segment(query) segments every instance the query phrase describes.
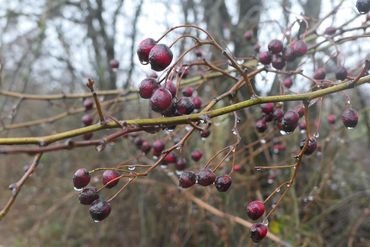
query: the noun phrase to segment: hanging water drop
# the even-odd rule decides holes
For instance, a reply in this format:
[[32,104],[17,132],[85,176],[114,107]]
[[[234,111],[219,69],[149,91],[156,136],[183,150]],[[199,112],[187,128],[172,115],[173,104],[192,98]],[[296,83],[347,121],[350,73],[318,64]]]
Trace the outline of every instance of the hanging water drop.
[[266,140],[264,139],[262,139],[260,140],[261,144],[265,144],[266,142]]
[[129,166],[128,169],[129,171],[133,171],[137,168],[134,166]]
[[78,192],[82,191],[84,189],[82,188],[78,188],[74,187],[74,190]]

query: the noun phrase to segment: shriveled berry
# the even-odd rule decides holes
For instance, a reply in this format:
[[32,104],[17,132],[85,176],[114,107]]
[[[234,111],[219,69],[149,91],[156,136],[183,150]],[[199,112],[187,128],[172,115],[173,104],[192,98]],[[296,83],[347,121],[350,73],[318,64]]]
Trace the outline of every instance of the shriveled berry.
[[342,121],[345,126],[345,127],[349,128],[353,128],[357,125],[359,117],[357,111],[351,108],[349,108],[344,111],[342,115]]
[[214,183],[216,178],[216,174],[210,169],[203,169],[197,173],[197,176],[198,184],[204,186],[208,186]]
[[153,142],[152,146],[153,152],[158,154],[159,152],[159,154],[164,150],[165,144],[164,142],[160,140],[157,140]]
[[183,87],[182,94],[187,97],[191,97],[193,94],[194,89],[191,87],[185,87],[184,89]]
[[300,57],[300,56],[304,56],[307,52],[308,48],[306,43],[302,40],[298,40],[296,41],[291,44],[291,48],[293,51],[294,55]]
[[173,58],[173,56],[172,52],[168,46],[164,44],[158,44],[153,47],[150,51],[149,56],[149,62],[151,66],[151,69],[157,71],[161,71],[168,67],[171,63]]
[[111,59],[110,62],[110,67],[113,69],[118,69],[119,67],[119,61],[115,59]]
[[285,60],[284,60],[283,56],[275,54],[272,57],[272,62],[271,60],[272,65],[275,69],[279,70],[283,69],[286,64]]
[[203,155],[201,151],[197,150],[196,150],[192,152],[191,155],[191,156],[194,161],[198,161],[202,158],[202,154]]
[[314,75],[314,79],[318,80],[322,80],[325,79],[326,75],[326,72],[324,68],[319,68],[315,71]]
[[332,114],[331,114],[327,116],[327,119],[328,123],[333,125],[334,123],[335,125],[336,119],[336,115]]
[[253,242],[259,242],[267,235],[268,229],[266,225],[259,223],[252,225],[250,231],[250,235]]
[[92,204],[95,200],[99,199],[99,195],[97,189],[98,188],[92,187],[87,187],[89,188],[84,188],[79,194],[79,199],[80,203],[84,205],[88,205]]
[[85,106],[85,111],[91,110],[92,109],[94,104],[93,100],[92,100],[88,98],[83,101],[84,108]]
[[282,52],[283,48],[283,44],[280,40],[274,39],[275,40],[271,40],[268,45],[268,49],[271,53],[275,54],[279,54],[278,53]]
[[179,178],[179,186],[183,188],[188,188],[192,186],[196,183],[196,177],[195,173],[190,171],[186,171],[181,174]]
[[271,63],[272,58],[271,54],[267,51],[263,51],[261,52],[260,52],[258,56],[259,58],[259,60],[262,64],[267,65]]
[[227,175],[222,175],[224,176],[220,176],[216,177],[215,184],[216,189],[220,192],[226,192],[230,187],[232,183],[232,181],[231,177]]
[[93,122],[93,117],[89,114],[85,114],[82,118],[81,120],[84,125],[87,126],[91,125]]
[[357,10],[361,13],[366,13],[370,11],[370,0],[357,0],[356,5]]
[[201,109],[202,105],[202,99],[201,101],[200,97],[196,96],[194,97],[192,97],[192,101],[194,105],[194,108],[197,109]]
[[165,86],[166,90],[167,88],[171,93],[172,97],[175,97],[176,95],[176,90],[177,92],[176,86],[173,81],[169,80],[170,81],[166,81]]
[[337,66],[335,73],[337,81],[338,80],[345,80],[347,77],[348,73],[346,68],[342,66],[338,67]]
[[281,129],[286,132],[293,132],[297,126],[298,124],[299,119],[299,115],[296,111],[288,110],[284,115],[282,122]]
[[[306,149],[304,153],[305,155],[309,155],[311,154],[316,150],[317,146],[317,142],[315,138],[310,138]],[[303,148],[305,144],[306,140],[305,139],[301,141],[300,145],[300,149],[304,149]]]
[[265,207],[263,202],[258,200],[254,200],[256,201],[249,202],[246,207],[248,216],[253,220],[257,220],[258,219],[263,215],[265,211]]
[[179,159],[178,159],[175,165],[176,170],[180,171],[184,170],[187,166],[187,162],[185,158],[181,158]]
[[103,173],[102,177],[102,181],[103,185],[106,185],[106,188],[111,188],[117,185],[119,181],[119,177],[120,175],[117,171],[113,170],[105,170]]
[[274,103],[270,102],[266,103],[261,104],[261,111],[264,113],[268,114],[273,112],[274,110]]
[[90,177],[91,179],[89,172],[84,168],[80,168],[74,173],[73,180],[74,187],[77,189],[80,189],[88,185],[90,181]]
[[181,97],[176,104],[176,110],[181,114],[188,114],[192,113],[195,108],[191,98],[187,97]]
[[284,87],[288,88],[288,89],[292,87],[293,83],[293,81],[291,77],[288,77],[284,79],[283,82]]
[[108,217],[111,211],[111,208],[110,203],[109,203],[106,201],[98,199],[99,200],[94,201],[90,207],[89,210],[90,215],[94,221],[99,222],[97,221],[101,221]]
[[255,127],[256,125],[256,130],[261,133],[266,131],[268,127],[266,121],[263,119],[261,119],[257,121]]
[[139,86],[139,96],[140,94],[141,98],[148,99],[152,96],[155,90],[159,88],[159,85],[157,81],[153,78],[147,78],[143,80],[142,80]]
[[137,51],[137,54],[141,63],[143,63],[147,64],[149,61],[149,54],[152,48],[156,45],[156,41],[151,38],[147,38],[147,39],[142,40],[139,44]]
[[158,112],[162,112],[166,110],[171,106],[172,102],[172,97],[171,92],[167,89],[163,87],[161,87],[154,91],[154,92],[151,98],[150,99],[150,103],[152,110]]
[[330,26],[331,27],[327,27],[324,32],[326,35],[334,35],[336,33],[337,29],[337,28]]
[[253,31],[252,30],[248,30],[244,33],[244,37],[246,41],[250,41],[252,39],[253,35]]
[[151,150],[151,144],[147,141],[143,141],[141,146],[140,148],[142,152],[147,153]]
[[165,160],[166,164],[175,164],[177,160],[177,157],[175,153],[173,152],[168,153],[164,158],[164,162]]

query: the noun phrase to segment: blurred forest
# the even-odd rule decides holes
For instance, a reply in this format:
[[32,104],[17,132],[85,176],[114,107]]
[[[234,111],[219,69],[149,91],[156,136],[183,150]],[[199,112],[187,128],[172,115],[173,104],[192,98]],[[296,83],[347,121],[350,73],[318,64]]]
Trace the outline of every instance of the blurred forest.
[[[135,1],[115,0],[108,1],[98,0],[0,0],[0,137],[42,136],[82,127],[81,118],[84,114],[83,98],[69,98],[62,95],[90,92],[86,86],[87,78],[95,79],[97,90],[133,90],[151,71],[139,63],[136,54],[137,44],[145,37],[159,38],[168,28],[185,23],[196,24],[206,29],[229,51],[237,58],[250,58],[256,56],[255,45],[266,47],[269,40],[282,36],[282,31],[301,16],[309,17],[307,23],[311,28],[342,1],[300,0],[261,1],[257,0],[139,0]],[[195,187],[188,190],[178,189],[173,167],[159,168],[146,177],[138,179],[124,190],[112,203],[112,213],[107,219],[95,224],[89,216],[87,207],[80,205],[72,184],[73,173],[80,167],[91,169],[110,166],[135,157],[143,162],[151,162],[153,157],[143,156],[133,143],[133,137],[122,138],[99,153],[94,147],[79,148],[47,153],[43,156],[36,171],[26,183],[9,213],[0,223],[0,246],[138,246],[142,247],[151,246],[254,246],[250,239],[244,204],[257,198],[266,198],[291,172],[283,169],[256,171],[255,166],[282,162],[297,153],[303,134],[298,131],[291,135],[271,138],[273,130],[261,136],[254,129],[260,107],[256,106],[240,110],[242,145],[234,162],[241,167],[240,171],[232,173],[232,188],[226,193],[219,193],[212,187]],[[326,96],[322,103],[311,106],[313,125],[320,128],[318,139],[321,148],[311,156],[305,157],[296,181],[269,222],[269,230],[277,239],[266,238],[257,246],[370,246],[370,116],[370,86],[363,86]],[[234,141],[232,130],[234,122],[231,114],[216,118],[212,123],[210,137],[204,140],[197,135],[192,136],[183,148],[175,151],[188,159],[190,169],[196,170],[222,148]],[[370,49],[368,37],[335,47],[332,43],[316,57],[316,66],[325,65],[331,76],[339,59],[354,76]],[[151,118],[159,115],[149,110],[148,102],[135,97],[122,101],[123,94],[100,96],[105,113],[119,119]],[[0,154],[0,207],[7,203],[10,193],[7,187],[21,177],[33,157],[26,154]],[[326,27],[341,25],[356,15],[354,1],[344,0],[338,13],[326,19],[317,31],[322,33]],[[224,78],[216,78],[196,89],[198,94],[205,103],[229,88],[232,81]],[[256,90],[262,95],[274,95],[280,93],[282,77],[265,73],[255,78]],[[346,96],[350,98],[351,104],[360,114],[360,121],[356,129],[349,131],[340,124],[340,115],[344,108]],[[172,132],[166,131],[153,134],[144,132],[139,135],[150,142],[162,137],[169,146],[176,137],[184,134],[185,128],[181,127]],[[58,100],[26,100],[8,92],[43,95],[60,95]],[[213,49],[202,47],[205,59],[223,64],[224,57]],[[173,47],[174,58],[190,47],[191,41],[184,39]],[[307,88],[305,78],[296,76],[292,92],[304,92]],[[190,161],[190,153],[195,149],[202,150],[203,156],[200,162]],[[290,64],[291,71],[301,66],[310,74],[313,70],[312,63]],[[329,114],[337,114],[337,125],[329,125],[326,119]],[[109,129],[93,133],[95,139],[113,132]],[[185,30],[166,36],[165,41],[170,43]],[[113,58],[120,62],[119,69],[112,69],[110,63]],[[231,160],[226,158],[223,172],[229,172]],[[353,26],[362,24],[367,16],[360,16]],[[250,29],[253,37],[247,42],[244,33]],[[195,53],[189,53],[185,60],[190,61],[196,59]],[[98,174],[91,179],[96,185],[101,182]],[[191,70],[188,78],[199,75],[199,71]],[[242,99],[248,96],[244,88],[238,96]],[[369,29],[356,30],[369,35]],[[94,121],[98,122],[98,114],[94,111]],[[291,106],[297,106],[302,102],[291,102]],[[284,149],[276,150],[278,142]],[[103,191],[108,196],[115,192]],[[320,40],[311,40],[311,45]],[[331,55],[340,52],[337,58]],[[227,104],[219,101],[218,106]]]

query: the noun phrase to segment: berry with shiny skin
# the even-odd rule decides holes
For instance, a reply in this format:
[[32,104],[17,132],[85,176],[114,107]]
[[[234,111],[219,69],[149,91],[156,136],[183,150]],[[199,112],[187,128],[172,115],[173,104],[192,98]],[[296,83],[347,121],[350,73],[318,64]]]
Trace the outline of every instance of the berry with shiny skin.
[[331,114],[327,116],[327,119],[328,123],[332,125],[335,124],[336,120],[336,115],[332,114]]
[[90,181],[91,178],[89,172],[84,168],[79,168],[74,174],[73,179],[73,183],[75,188],[80,189],[88,185]]
[[271,54],[267,51],[264,51],[260,52],[258,56],[259,60],[262,64],[267,65],[271,63],[272,58]]
[[341,117],[342,119],[342,121],[345,127],[349,128],[353,128],[357,125],[359,117],[357,111],[351,108],[349,108],[344,111]]
[[183,87],[182,94],[187,97],[191,97],[193,94],[194,89],[191,87],[185,87],[184,89]]
[[191,98],[187,97],[181,97],[176,104],[176,109],[178,113],[187,115],[193,112],[195,108]]
[[268,45],[268,49],[271,53],[276,54],[277,54],[283,51],[283,44],[280,40],[274,39],[275,40],[271,40]]
[[95,200],[99,199],[99,195],[97,189],[98,188],[92,187],[87,187],[89,188],[84,188],[79,194],[79,199],[80,203],[84,205],[88,205],[92,204]]
[[197,178],[198,184],[204,186],[208,186],[214,183],[216,178],[216,174],[210,169],[203,169],[197,173]]
[[151,98],[150,99],[150,104],[153,111],[159,112],[163,112],[167,110],[172,104],[172,97],[171,92],[167,89],[163,87],[161,87],[154,91],[154,92]]
[[288,89],[292,87],[293,83],[293,81],[291,77],[288,77],[284,79],[283,82],[284,87],[288,88]]
[[191,155],[191,156],[194,161],[198,161],[202,158],[202,154],[203,155],[201,151],[197,150],[196,150],[192,152]]
[[195,173],[190,171],[186,171],[181,174],[179,178],[179,186],[183,188],[188,188],[192,186],[196,183],[196,177]]
[[266,131],[268,127],[266,121],[263,119],[261,119],[257,121],[255,125],[256,126],[256,130],[260,133],[262,133]]
[[250,236],[252,240],[252,241],[257,243],[261,241],[267,234],[268,230],[266,225],[259,223],[252,225],[250,231]]
[[[306,149],[304,153],[306,155],[311,155],[317,148],[317,142],[315,138],[310,138]],[[303,149],[304,145],[306,141],[305,139],[301,141],[300,145],[300,149]]]
[[137,54],[141,63],[146,64],[149,62],[149,55],[152,48],[156,45],[156,41],[151,38],[147,38],[147,39],[142,40],[139,44],[137,51]]
[[315,71],[314,75],[314,79],[318,80],[322,80],[325,79],[326,75],[326,72],[324,68],[319,68]]
[[111,59],[110,62],[110,67],[113,69],[118,69],[120,64],[119,65],[119,61],[115,59]]
[[175,165],[176,170],[180,171],[184,170],[187,166],[187,162],[185,158],[181,158],[179,159],[178,159]]
[[248,216],[253,220],[257,220],[258,219],[263,215],[265,211],[265,207],[263,202],[258,200],[254,200],[256,201],[249,202],[246,207]]
[[337,66],[335,73],[336,79],[339,80],[345,80],[347,77],[348,73],[346,68],[342,66],[338,67]]
[[177,157],[175,153],[173,152],[168,153],[164,158],[164,162],[165,160],[166,164],[175,164],[177,161]]
[[292,132],[294,131],[298,124],[299,118],[299,114],[295,111],[290,110],[285,113],[283,118],[282,121],[281,129],[286,132]]
[[117,171],[113,170],[105,170],[103,173],[102,178],[102,182],[106,187],[107,188],[112,188],[118,184],[119,180],[119,178],[118,178],[120,175]]
[[356,5],[357,10],[361,13],[366,13],[370,11],[370,0],[357,0]]
[[165,69],[171,64],[173,57],[172,51],[170,49],[167,45],[163,44],[158,44],[153,47],[150,51],[149,56],[149,62],[151,66],[151,69],[155,71],[161,71]]
[[272,65],[275,69],[279,70],[283,69],[286,64],[285,60],[284,60],[283,56],[275,54],[272,57],[272,62],[271,60]]
[[91,125],[93,122],[93,117],[89,114],[85,114],[82,118],[81,120],[84,125],[87,126]]
[[230,187],[232,183],[232,181],[231,177],[227,175],[222,175],[224,176],[220,176],[216,177],[215,184],[214,182],[216,189],[220,192],[226,192]]
[[266,114],[269,114],[273,112],[274,110],[274,103],[270,102],[266,103],[261,104],[261,111]]
[[140,94],[141,98],[148,99],[153,95],[154,91],[158,89],[159,87],[159,85],[157,81],[153,78],[147,78],[143,80],[142,80],[139,86],[139,96]]
[[92,100],[88,98],[83,101],[84,108],[85,106],[85,111],[88,111],[92,109],[94,104],[93,100]]
[[97,222],[100,221],[101,221],[108,217],[111,211],[111,208],[110,203],[109,203],[106,201],[98,199],[92,203],[89,209],[90,216],[91,216],[93,220]]
[[199,110],[200,108],[201,110],[202,104],[202,99],[201,101],[200,97],[196,96],[194,97],[192,97],[192,101],[195,109]]

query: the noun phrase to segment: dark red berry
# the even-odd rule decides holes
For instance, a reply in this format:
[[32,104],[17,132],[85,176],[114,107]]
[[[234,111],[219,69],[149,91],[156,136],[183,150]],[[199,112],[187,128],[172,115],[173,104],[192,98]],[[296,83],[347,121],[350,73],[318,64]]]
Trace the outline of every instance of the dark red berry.
[[190,171],[185,171],[187,172],[182,172],[179,178],[179,186],[183,188],[188,188],[192,186],[196,183],[196,177],[195,173]]
[[80,168],[74,173],[73,180],[74,187],[77,189],[80,189],[88,185],[90,181],[90,175],[86,168]]
[[234,165],[233,167],[233,171],[238,172],[242,171],[241,170],[241,166],[239,165]]
[[99,222],[97,221],[101,221],[108,217],[111,211],[111,207],[109,203],[106,201],[104,201],[99,199],[95,201],[94,201],[90,207],[89,210],[90,215],[94,221]]
[[270,102],[268,103],[261,104],[261,110],[262,112],[267,114],[272,113],[273,113],[274,109],[274,103]]
[[288,110],[284,115],[282,122],[281,129],[284,131],[289,133],[294,131],[298,124],[299,119],[299,115],[296,111]]
[[151,50],[156,44],[156,43],[152,38],[149,38],[142,40],[139,44],[137,51],[137,54],[141,63],[143,63],[147,64],[149,61],[149,54]]
[[338,80],[345,80],[347,77],[348,73],[346,68],[342,66],[338,67],[337,66],[335,73],[337,81]]
[[175,165],[176,170],[181,171],[185,169],[187,165],[187,162],[185,158],[181,158],[179,159],[178,159]]
[[274,120],[279,121],[281,121],[284,115],[284,111],[282,109],[278,108],[279,109],[275,109],[273,113]]
[[[317,146],[317,142],[315,138],[310,138],[306,149],[304,153],[305,155],[309,155],[313,153],[316,150]],[[300,149],[303,149],[304,145],[306,141],[305,139],[301,141],[300,145]]]
[[118,69],[119,67],[119,61],[115,59],[111,59],[110,62],[110,67],[113,69]]
[[337,28],[330,26],[331,27],[327,27],[324,32],[326,35],[334,35],[336,33],[337,29]]
[[202,158],[202,154],[203,155],[201,151],[197,150],[196,150],[192,152],[191,155],[191,156],[194,161],[198,161]]
[[95,200],[99,199],[99,195],[97,189],[98,188],[92,187],[88,187],[90,188],[85,188],[81,191],[79,195],[79,199],[80,203],[84,205],[88,205],[92,204]]
[[185,87],[184,89],[183,87],[182,94],[187,97],[191,97],[193,95],[193,91],[194,91],[192,87]]
[[204,186],[208,186],[214,183],[216,178],[216,174],[210,169],[206,169],[199,171],[197,174],[198,184]]
[[305,108],[303,105],[300,105],[296,107],[295,110],[298,114],[300,118],[304,116]]
[[142,152],[147,153],[151,150],[151,144],[147,141],[143,141],[141,146],[140,148]]
[[284,79],[283,82],[284,87],[289,88],[287,89],[291,88],[292,84],[293,86],[293,81],[291,77],[288,77]]
[[139,94],[142,98],[147,99],[151,98],[155,90],[159,88],[159,85],[157,81],[153,78],[147,78],[143,80],[142,80],[139,86]]
[[89,114],[85,114],[82,118],[81,120],[84,125],[87,126],[92,124],[93,122],[93,117]]
[[326,75],[326,72],[324,68],[319,68],[315,71],[314,75],[314,79],[318,80],[322,80],[325,79]]
[[250,231],[250,235],[253,242],[260,242],[267,234],[268,230],[266,225],[259,223],[252,225]]
[[94,104],[93,100],[92,100],[88,98],[83,101],[84,108],[85,106],[85,111],[91,110],[92,109]]
[[259,60],[262,64],[267,65],[271,63],[272,57],[270,53],[266,51],[263,51],[259,53]]
[[181,97],[177,103],[176,104],[176,110],[181,114],[187,114],[185,115],[192,113],[195,108],[191,98],[187,97]]
[[256,220],[258,219],[263,215],[265,211],[265,207],[263,202],[258,200],[250,202],[249,202],[246,207],[247,209],[247,213],[250,219],[251,218],[252,220]]
[[163,112],[169,108],[171,106],[172,102],[172,97],[171,93],[168,89],[161,87],[156,90],[155,91],[150,99],[150,104],[153,111],[159,112]]
[[141,137],[137,137],[134,139],[134,143],[137,148],[140,148],[141,147],[143,143],[143,139]]
[[117,171],[113,170],[105,170],[103,173],[102,177],[102,181],[103,185],[106,185],[106,188],[111,188],[117,185],[119,181],[119,177],[120,175]]
[[244,37],[246,41],[250,41],[252,39],[253,35],[253,31],[249,30],[248,30],[244,33]]
[[257,131],[261,133],[266,131],[268,127],[266,121],[263,119],[261,119],[257,121],[255,126],[256,126]]
[[164,142],[160,140],[155,140],[157,141],[154,141],[152,145],[153,151],[153,153],[158,153],[156,154],[160,153],[159,154],[164,150],[165,144]]
[[357,125],[359,117],[357,112],[354,109],[350,108],[344,111],[342,115],[342,121],[345,126],[345,127],[349,128],[353,128]]
[[230,188],[232,181],[231,177],[227,175],[222,175],[224,176],[220,176],[216,177],[215,184],[216,189],[220,192],[225,192]]
[[164,158],[164,162],[165,160],[166,164],[175,164],[177,160],[177,157],[175,153],[173,152],[168,153]]
[[169,80],[170,81],[166,81],[165,86],[165,88],[169,90],[170,91],[172,96],[175,97],[176,95],[176,90],[177,92],[176,86],[173,82]]
[[361,13],[366,13],[370,11],[370,0],[357,0],[356,5],[357,10]]
[[294,55],[300,57],[300,56],[304,56],[307,52],[308,48],[306,43],[302,40],[298,40],[296,41],[291,44],[291,48],[293,51]]
[[283,51],[283,43],[279,40],[275,39],[271,41],[270,41],[268,45],[268,49],[271,53],[276,54],[277,54]]
[[271,62],[273,67],[278,70],[279,70],[283,69],[286,64],[286,63],[284,59],[281,55],[274,54],[272,57],[272,62]]
[[332,114],[330,115],[328,115],[327,118],[328,123],[333,125],[334,123],[335,125],[336,119],[336,115]]
[[173,56],[172,52],[168,46],[163,44],[158,44],[153,47],[150,51],[149,56],[149,62],[151,66],[151,69],[157,71],[161,71],[168,67],[171,63],[173,58]]
[[197,109],[201,109],[202,105],[202,99],[201,101],[200,97],[196,96],[194,97],[192,97],[192,101],[194,105],[194,108]]
[[205,129],[201,131],[200,136],[203,138],[207,138],[210,134],[211,133],[209,129]]

